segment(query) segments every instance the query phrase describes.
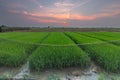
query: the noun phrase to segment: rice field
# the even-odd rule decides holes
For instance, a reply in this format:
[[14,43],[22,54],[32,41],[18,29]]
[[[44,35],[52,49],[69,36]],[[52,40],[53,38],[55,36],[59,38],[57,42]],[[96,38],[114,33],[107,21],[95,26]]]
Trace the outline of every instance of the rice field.
[[108,43],[114,44],[119,46],[120,44],[120,33],[116,32],[99,32],[101,33],[97,32],[92,33],[88,32],[86,33],[82,32],[84,33],[78,33],[80,34],[91,37],[99,39],[103,41],[110,42]]
[[49,35],[49,33],[47,32],[40,32],[42,33],[38,32],[9,32],[7,33],[1,33],[0,36],[1,39],[4,39],[16,41],[18,42],[19,40],[19,42],[30,43],[40,43],[40,42],[43,37],[44,35],[44,37]]
[[[73,32],[64,32],[66,33],[60,32],[9,32],[7,33],[0,33],[0,68],[1,66],[10,67],[18,67],[29,61],[30,64],[30,68],[35,71],[39,71],[47,69],[58,69],[72,67],[78,67],[85,68],[89,66],[91,62],[95,61],[94,62],[103,69],[107,71],[111,71],[116,72],[114,71],[120,70],[120,49],[119,44],[120,46],[120,41],[119,32],[91,32],[93,33],[87,32],[79,32],[81,33]],[[112,40],[119,40],[115,42],[109,42]]]
[[25,61],[28,55],[27,51],[30,50],[30,46],[32,45],[29,45],[18,43],[5,40],[0,40],[0,66],[14,66],[14,67],[18,66]]
[[[28,39],[33,42],[33,44],[36,40],[37,43],[39,39],[39,43],[45,36],[47,36],[48,33],[43,33],[39,34],[40,37],[37,36],[36,38],[34,37],[35,40],[31,40],[29,39],[33,39],[31,38],[30,37],[30,33],[29,36],[27,36],[23,38],[22,37],[24,36],[20,37],[20,34],[20,33],[15,34],[14,32],[13,32],[6,36],[2,36],[0,40],[0,66],[6,66],[13,67],[17,67],[24,63],[25,63],[29,56],[32,52],[32,49],[33,51],[36,46],[37,48],[37,45],[32,44],[28,44],[24,43],[25,41],[26,43]],[[11,37],[12,39],[11,40],[9,39],[8,40],[8,36],[10,38]],[[22,33],[21,33],[22,36],[24,34]],[[11,36],[10,36],[11,34],[13,35]],[[38,38],[38,40],[35,39]],[[16,40],[19,39],[18,41]],[[3,35],[2,33],[1,35]],[[22,42],[23,40],[24,42]],[[12,40],[13,39],[15,40]]]
[[[42,44],[50,44],[46,46],[40,46],[35,50],[31,56],[30,61],[30,66],[34,69],[38,71],[42,69],[55,68],[63,68],[77,66],[81,67],[85,67],[89,64],[90,60],[87,54],[80,48],[76,45],[75,44],[73,41],[62,33],[51,33],[50,36],[43,41]],[[67,46],[65,45],[70,45],[68,44],[72,44],[75,46]],[[62,45],[64,46],[61,46]]]
[[66,33],[70,38],[71,36],[71,40],[72,38],[77,44],[90,43],[92,44],[90,44],[80,45],[81,48],[89,54],[92,59],[93,60],[100,66],[106,70],[109,71],[115,71],[119,69],[120,69],[120,47],[117,46],[106,42],[102,42],[104,41],[91,37],[88,37],[78,33]]

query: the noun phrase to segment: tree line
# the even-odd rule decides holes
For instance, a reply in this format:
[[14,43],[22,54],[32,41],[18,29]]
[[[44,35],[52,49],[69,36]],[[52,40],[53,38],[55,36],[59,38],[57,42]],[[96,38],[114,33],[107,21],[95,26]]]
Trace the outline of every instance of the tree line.
[[0,32],[5,32],[12,31],[25,30],[30,30],[30,28],[28,27],[10,27],[5,25],[1,25],[0,28]]

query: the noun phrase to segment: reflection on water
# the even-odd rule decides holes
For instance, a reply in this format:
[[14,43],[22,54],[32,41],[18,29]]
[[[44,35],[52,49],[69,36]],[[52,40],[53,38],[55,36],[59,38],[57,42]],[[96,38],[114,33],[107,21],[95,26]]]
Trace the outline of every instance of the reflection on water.
[[29,63],[27,62],[26,64],[21,67],[23,68],[0,68],[0,77],[5,74],[6,75],[10,75],[10,77],[16,78],[20,78],[26,74],[32,79],[39,80],[120,80],[120,75],[116,74],[111,74],[107,75],[109,74],[106,75],[102,74],[102,72],[98,70],[98,67],[94,65],[90,66],[88,69],[74,68],[70,68],[55,70],[56,69],[42,71],[40,72],[33,72],[29,70]]
[[[84,70],[82,71],[81,69],[77,68],[68,68],[70,69],[56,70],[51,70],[38,73],[36,73],[32,72],[31,75],[33,77],[37,79],[35,80],[46,80],[49,78],[47,77],[57,78],[55,77],[60,78],[60,80],[98,80],[99,76],[98,73],[93,72],[92,69]],[[51,80],[53,79],[48,79]]]

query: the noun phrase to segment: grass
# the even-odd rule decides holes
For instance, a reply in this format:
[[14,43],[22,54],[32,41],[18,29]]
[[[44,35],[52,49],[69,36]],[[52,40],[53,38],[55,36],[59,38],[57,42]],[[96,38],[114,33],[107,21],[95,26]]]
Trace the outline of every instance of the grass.
[[[107,43],[100,43],[104,41],[102,41],[98,39],[93,38],[82,35],[76,33],[68,32],[69,33],[65,33],[78,44],[90,43],[91,44],[80,45],[80,47],[86,51],[95,62],[107,71],[115,71],[119,69],[120,67],[120,48],[117,46]],[[94,44],[96,42],[99,44]]]
[[[46,69],[54,68],[58,68],[73,67],[73,66],[76,67],[74,66],[84,67],[88,65],[89,64],[89,60],[90,60],[87,54],[81,49],[77,46],[75,44],[73,41],[62,33],[57,33],[58,32],[54,33],[51,33],[51,35],[41,43],[46,44],[50,44],[47,46],[40,46],[35,50],[31,56],[29,62],[30,60],[30,67],[35,70],[38,71]],[[73,44],[76,46],[49,46],[52,45],[67,45],[69,44]]]

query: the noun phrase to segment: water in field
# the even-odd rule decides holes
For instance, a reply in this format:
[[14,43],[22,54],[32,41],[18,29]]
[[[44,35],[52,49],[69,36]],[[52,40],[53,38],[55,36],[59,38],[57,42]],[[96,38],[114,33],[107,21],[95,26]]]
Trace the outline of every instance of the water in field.
[[[113,74],[110,74],[108,75],[92,72],[92,70],[84,71],[85,70],[81,71],[81,69],[77,68],[70,68],[70,69],[56,70],[50,70],[39,73],[35,73],[33,72],[32,71],[31,76],[35,78],[33,79],[40,80],[120,80],[120,75],[116,75],[116,73],[113,77]],[[80,72],[80,74],[78,73],[80,75],[77,76],[73,74],[75,72]]]
[[0,77],[10,77],[11,78],[12,77],[19,72],[20,68],[21,67],[17,68],[12,68],[4,67],[0,67]]
[[[70,68],[55,70],[55,69],[40,71],[42,72],[34,72],[29,70],[29,67],[27,62],[22,68],[14,68],[16,69],[12,68],[14,69],[8,68],[0,68],[0,76],[4,74],[5,75],[9,77],[20,79],[23,78],[24,74],[26,75],[27,73],[28,79],[28,80],[32,80],[30,79],[37,80],[120,80],[120,77],[119,78],[114,77],[110,77],[114,75],[115,74],[108,75],[104,76],[106,75],[101,75],[96,66],[94,65],[93,67],[93,65],[87,69],[75,68],[76,67],[72,68]],[[119,77],[120,75],[116,75]]]
[[98,76],[99,77],[97,73],[93,72],[91,71],[93,70],[86,70],[88,71],[83,70],[83,72],[81,69],[77,68],[68,68],[70,69],[56,70],[51,70],[39,73],[34,73],[34,72],[31,74],[33,78],[34,76],[36,79],[37,80],[60,80],[58,79],[63,80],[98,80]]

